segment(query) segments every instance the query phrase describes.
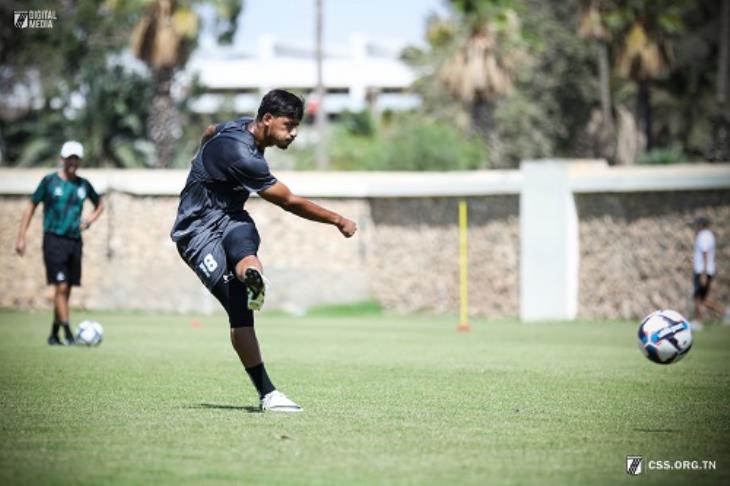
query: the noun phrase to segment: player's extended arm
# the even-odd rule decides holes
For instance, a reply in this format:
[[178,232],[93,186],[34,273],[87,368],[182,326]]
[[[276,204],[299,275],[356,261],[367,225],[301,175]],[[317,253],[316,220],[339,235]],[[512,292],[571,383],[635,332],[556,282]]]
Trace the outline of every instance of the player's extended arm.
[[17,239],[16,244],[15,250],[18,255],[23,256],[25,252],[26,248],[26,233],[37,206],[38,205],[30,200],[27,206],[22,215],[20,227]]
[[274,185],[258,193],[261,197],[270,202],[279,206],[283,209],[296,215],[310,220],[336,226],[341,233],[346,237],[351,237],[357,230],[356,223],[303,197],[298,196],[292,193],[286,185],[277,181]]
[[95,206],[93,211],[88,218],[87,218],[81,223],[80,228],[82,231],[88,229],[98,218],[102,212],[104,208],[103,199],[100,198]]

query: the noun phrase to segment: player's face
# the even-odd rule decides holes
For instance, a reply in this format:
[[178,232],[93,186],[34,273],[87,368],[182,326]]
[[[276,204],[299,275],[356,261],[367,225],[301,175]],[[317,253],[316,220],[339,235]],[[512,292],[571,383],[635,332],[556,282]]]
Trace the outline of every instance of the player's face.
[[77,156],[72,156],[67,158],[63,158],[63,163],[64,171],[68,174],[74,176],[78,168],[80,160]]
[[[290,144],[294,141],[298,133],[297,128],[298,130],[299,121],[293,118],[283,116],[275,117],[267,114],[264,121],[268,128],[268,135],[270,143],[281,149],[287,149]],[[267,120],[266,118],[270,116]]]

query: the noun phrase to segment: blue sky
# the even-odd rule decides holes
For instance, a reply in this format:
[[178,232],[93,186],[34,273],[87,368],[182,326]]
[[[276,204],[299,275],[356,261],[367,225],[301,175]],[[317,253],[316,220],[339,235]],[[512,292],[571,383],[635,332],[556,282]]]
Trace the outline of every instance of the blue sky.
[[[404,41],[410,44],[418,44],[423,43],[426,19],[431,12],[444,12],[444,0],[324,0],[324,40],[328,43],[342,43],[347,41],[351,33],[358,33],[374,39],[390,39]],[[239,28],[236,40],[237,45],[249,39],[255,40],[261,34],[272,34],[277,38],[303,41],[314,40],[315,32],[315,0],[283,0],[274,2],[270,0],[245,0],[244,9],[239,20]]]

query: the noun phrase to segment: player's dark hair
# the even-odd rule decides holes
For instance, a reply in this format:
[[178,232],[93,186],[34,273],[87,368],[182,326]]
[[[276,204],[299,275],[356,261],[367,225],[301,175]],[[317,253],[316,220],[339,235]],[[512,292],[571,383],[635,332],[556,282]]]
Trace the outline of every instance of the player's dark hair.
[[701,217],[696,218],[694,222],[695,225],[700,227],[701,228],[706,228],[710,226],[711,224],[711,220],[707,217],[703,216],[699,216]]
[[299,121],[302,119],[304,110],[304,103],[302,98],[290,92],[280,89],[274,89],[266,94],[262,100],[257,113],[257,120],[260,121],[267,112],[276,117],[285,116]]

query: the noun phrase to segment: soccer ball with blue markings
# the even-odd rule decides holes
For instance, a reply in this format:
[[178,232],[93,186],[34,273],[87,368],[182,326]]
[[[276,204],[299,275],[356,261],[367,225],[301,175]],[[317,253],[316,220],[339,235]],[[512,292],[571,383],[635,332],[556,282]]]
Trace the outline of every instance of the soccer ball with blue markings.
[[97,321],[85,320],[78,325],[75,335],[75,343],[78,345],[97,346],[102,343],[104,332],[103,327]]
[[678,312],[671,310],[658,310],[647,316],[642,322],[638,331],[638,344],[643,354],[650,360],[659,364],[670,364],[681,360],[690,350],[693,342],[693,338],[690,323]]

